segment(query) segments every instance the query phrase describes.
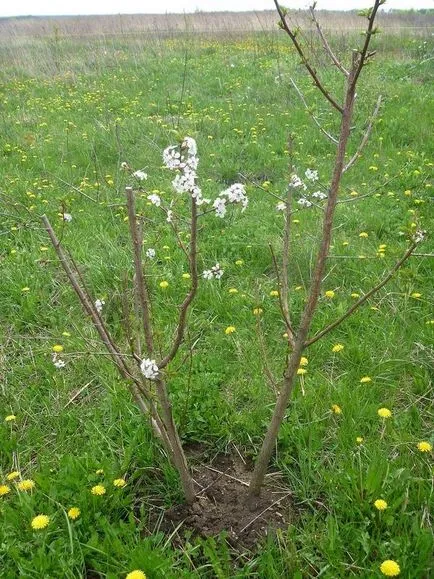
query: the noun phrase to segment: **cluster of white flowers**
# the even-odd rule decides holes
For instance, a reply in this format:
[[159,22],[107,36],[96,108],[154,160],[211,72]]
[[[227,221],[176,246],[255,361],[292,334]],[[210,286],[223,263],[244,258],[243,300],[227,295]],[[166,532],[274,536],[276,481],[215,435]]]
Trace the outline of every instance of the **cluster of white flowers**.
[[73,218],[71,214],[67,213],[63,213],[63,219],[64,221],[69,223],[70,222],[71,222]]
[[219,279],[223,276],[224,270],[222,270],[219,263],[217,263],[209,270],[204,270],[202,275],[204,279],[210,280],[216,278],[214,279]]
[[312,197],[319,200],[323,200],[327,198],[327,194],[321,191],[317,191],[313,193],[312,192]]
[[161,205],[161,198],[156,194],[150,194],[152,195],[148,195],[147,199],[154,205],[157,207],[160,207]]
[[243,184],[235,183],[227,189],[220,193],[219,197],[214,201],[213,206],[218,217],[222,218],[225,216],[227,209],[227,203],[233,203],[235,204],[240,203],[242,206],[242,213],[247,208],[248,204],[248,198]]
[[54,365],[57,369],[61,369],[65,367],[66,365],[66,363],[61,359],[57,357],[57,353],[53,353],[52,358],[53,363]]
[[154,259],[156,255],[156,252],[154,248],[148,248],[145,253],[148,258],[150,259]]
[[155,360],[147,359],[143,359],[141,363],[140,368],[142,373],[145,377],[146,378],[150,380],[155,380],[158,376],[159,370],[157,365],[156,364]]
[[134,172],[133,175],[135,177],[139,180],[142,181],[142,180],[146,180],[148,176],[145,172],[141,170],[138,170]]
[[198,206],[211,201],[203,197],[200,187],[196,183],[197,175],[196,171],[199,163],[199,159],[197,155],[197,146],[196,142],[193,138],[186,136],[180,147],[176,146],[170,146],[163,151],[163,162],[168,169],[180,171],[172,182],[174,188],[177,193],[190,193],[195,202]]
[[104,305],[105,305],[105,301],[100,299],[97,299],[94,304],[96,309],[98,313],[101,313]]
[[[310,208],[314,203],[308,198],[309,196],[317,201],[321,201],[327,198],[327,194],[320,190],[310,193],[308,186],[295,172],[291,177],[288,187],[298,189],[300,193],[300,197],[297,201],[298,205],[303,208]],[[319,180],[318,171],[308,168],[305,172],[305,179],[311,183],[311,184]],[[284,211],[286,206],[282,201],[276,205],[276,210],[280,211]]]
[[415,234],[414,235],[413,239],[415,243],[419,243],[423,241],[426,235],[426,231],[422,230],[417,230]]
[[305,172],[305,176],[309,181],[314,182],[318,180],[318,171],[316,170],[312,170],[308,168]]

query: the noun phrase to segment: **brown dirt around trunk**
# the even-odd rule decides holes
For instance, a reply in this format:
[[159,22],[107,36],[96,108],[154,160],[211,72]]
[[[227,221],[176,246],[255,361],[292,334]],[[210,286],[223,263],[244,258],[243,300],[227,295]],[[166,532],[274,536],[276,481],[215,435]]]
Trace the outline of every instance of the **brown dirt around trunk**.
[[241,458],[236,455],[219,455],[209,464],[203,464],[193,468],[193,477],[199,490],[197,501],[191,506],[184,504],[176,505],[165,512],[160,529],[169,533],[179,526],[178,533],[182,536],[184,530],[204,537],[213,536],[225,532],[231,545],[252,548],[266,536],[277,529],[286,529],[291,519],[291,493],[281,485],[272,486],[268,485],[263,488],[260,496],[253,505],[246,506],[246,501],[250,471]]

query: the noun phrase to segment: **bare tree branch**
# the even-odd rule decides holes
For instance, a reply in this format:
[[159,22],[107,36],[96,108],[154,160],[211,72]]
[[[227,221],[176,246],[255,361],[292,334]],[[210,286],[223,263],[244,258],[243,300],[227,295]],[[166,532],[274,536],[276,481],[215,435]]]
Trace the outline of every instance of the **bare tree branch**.
[[191,280],[191,287],[180,307],[178,322],[173,343],[169,352],[161,361],[157,363],[159,369],[164,369],[174,358],[182,342],[185,330],[187,313],[190,305],[197,291],[198,285],[197,254],[197,223],[198,217],[195,199],[191,198],[191,227],[189,259],[189,265]]
[[379,95],[375,108],[369,120],[366,130],[356,151],[353,156],[344,167],[343,172],[346,172],[356,161],[360,155],[368,140],[370,136],[373,126],[374,121],[377,116],[379,112],[382,100],[382,95]]
[[275,5],[280,17],[281,25],[282,27],[291,39],[297,51],[301,58],[303,64],[311,76],[315,84],[324,96],[334,108],[343,114],[343,109],[324,87],[317,74],[307,59],[301,46],[298,41],[295,33],[290,29],[286,21],[285,14],[277,0],[274,0]]
[[125,191],[127,200],[128,218],[131,238],[133,246],[134,263],[137,293],[140,306],[147,350],[149,356],[152,356],[153,350],[153,340],[150,313],[149,294],[145,278],[143,273],[142,254],[142,241],[138,229],[136,221],[135,199],[132,187],[126,187]]
[[320,123],[311,110],[304,97],[301,91],[296,84],[294,80],[291,77],[290,80],[300,99],[304,105],[308,113],[311,117],[322,133],[332,142],[336,145],[338,144],[338,140],[326,130],[324,128]]
[[316,3],[314,3],[309,9],[312,19],[317,29],[319,35],[322,41],[323,47],[325,51],[329,56],[337,68],[347,77],[349,76],[349,71],[345,69],[345,68],[335,55],[332,50],[328,42],[316,17],[315,12]]
[[338,326],[351,315],[374,294],[386,284],[400,268],[403,264],[412,254],[418,244],[414,241],[403,256],[382,280],[382,281],[375,286],[350,307],[344,314],[305,342],[304,346],[305,348],[313,344],[320,339],[326,334]]

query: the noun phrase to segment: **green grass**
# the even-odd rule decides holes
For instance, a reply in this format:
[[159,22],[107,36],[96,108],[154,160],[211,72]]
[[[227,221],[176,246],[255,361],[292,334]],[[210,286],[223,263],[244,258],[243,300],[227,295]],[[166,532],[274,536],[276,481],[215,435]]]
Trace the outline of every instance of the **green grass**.
[[[31,495],[14,490],[0,498],[0,561],[3,578],[123,577],[133,569],[143,569],[149,578],[380,577],[379,565],[385,558],[399,561],[402,578],[428,578],[432,551],[430,455],[417,450],[419,440],[432,441],[432,259],[416,256],[409,259],[396,277],[350,319],[308,350],[308,372],[297,390],[281,432],[274,466],[281,470],[294,496],[296,515],[288,530],[267,541],[257,552],[233,552],[222,538],[203,540],[192,537],[181,546],[149,525],[150,504],[172,505],[181,498],[177,477],[130,398],[66,281],[38,218],[45,211],[80,266],[93,297],[105,299],[104,316],[114,336],[125,344],[121,321],[122,293],[131,294],[132,268],[123,192],[127,177],[119,168],[122,160],[150,174],[145,186],[170,200],[172,176],[161,167],[161,150],[185,133],[197,138],[200,160],[199,172],[205,196],[213,198],[242,174],[281,195],[288,178],[287,138],[293,134],[296,169],[317,168],[325,185],[329,182],[334,147],[317,131],[288,81],[294,77],[326,127],[335,133],[339,127],[314,90],[283,37],[268,34],[223,41],[191,37],[141,43],[139,38],[106,40],[34,39],[21,46],[0,46],[1,93],[0,362],[0,485],[12,469],[37,482]],[[261,325],[271,370],[281,376],[286,352],[277,300],[269,295],[277,286],[268,246],[279,252],[282,216],[275,211],[276,199],[249,182],[250,208],[243,214],[233,211],[225,222],[209,215],[200,222],[200,269],[219,261],[226,273],[220,282],[203,282],[190,317],[187,343],[169,369],[171,397],[184,442],[205,442],[210,454],[236,447],[247,456],[256,456],[275,398],[265,378],[254,307],[262,307]],[[428,230],[432,214],[432,61],[428,60],[432,46],[410,38],[379,38],[377,60],[362,73],[356,118],[361,128],[380,91],[386,99],[370,142],[358,164],[343,179],[341,198],[374,194],[338,206],[333,247],[323,288],[336,291],[333,300],[322,298],[312,332],[320,329],[352,304],[351,292],[365,293],[402,255],[416,226]],[[165,353],[177,310],[188,283],[181,277],[188,267],[168,227],[157,219],[157,211],[140,198],[138,207],[152,220],[144,244],[157,250],[150,279],[158,347]],[[290,301],[296,323],[302,310],[319,233],[320,213],[315,210],[302,210],[293,229],[290,286]],[[52,517],[47,531],[33,532],[29,521],[40,512]],[[66,368],[57,371],[51,361],[51,348],[63,343]],[[334,71],[320,61],[322,75],[338,93],[341,87]],[[104,480],[107,495],[94,498],[89,489]],[[376,411],[385,405],[393,414],[384,426]],[[73,522],[65,514],[72,505],[81,508],[81,517]],[[380,514],[372,504],[378,497],[387,500],[389,508]],[[190,344],[198,340],[191,360],[180,367]],[[115,489],[111,481],[122,476],[129,482],[124,489]],[[67,210],[74,218],[64,225],[58,215]],[[429,237],[418,253],[433,252]],[[387,244],[384,259],[376,256],[379,244]],[[346,346],[340,354],[330,352],[336,342]],[[229,337],[223,331],[231,324],[238,330]],[[341,415],[331,413],[332,403],[342,407]],[[361,130],[356,131],[351,147],[356,149]],[[166,278],[169,288],[163,292],[157,284]],[[371,376],[372,382],[360,384],[362,376]],[[11,413],[17,421],[3,421]]]

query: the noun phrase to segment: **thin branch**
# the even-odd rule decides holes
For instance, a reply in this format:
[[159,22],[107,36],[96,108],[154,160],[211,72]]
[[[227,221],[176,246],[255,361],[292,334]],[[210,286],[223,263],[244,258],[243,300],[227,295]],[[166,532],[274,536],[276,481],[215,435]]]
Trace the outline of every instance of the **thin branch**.
[[317,29],[319,35],[322,41],[323,47],[325,51],[329,56],[332,61],[339,70],[347,77],[349,76],[349,71],[345,69],[345,68],[335,55],[332,50],[328,42],[316,17],[315,13],[315,9],[316,3],[314,3],[309,9],[312,19]]
[[379,112],[382,100],[382,95],[379,95],[375,108],[369,120],[368,125],[359,145],[356,151],[353,156],[348,162],[343,169],[344,173],[354,164],[360,155],[368,140],[370,136],[373,126],[374,121],[377,116]]
[[338,140],[326,130],[325,130],[311,110],[303,95],[301,91],[296,84],[294,80],[290,76],[290,80],[300,99],[304,105],[308,113],[311,117],[322,133],[332,142],[336,145],[338,144]]
[[126,187],[125,191],[127,200],[128,216],[129,225],[131,238],[133,246],[134,262],[137,294],[140,306],[147,350],[149,356],[152,356],[153,350],[153,343],[152,328],[150,314],[149,294],[145,278],[143,273],[142,256],[142,241],[138,229],[136,221],[135,198],[132,187]]
[[301,58],[303,64],[306,68],[311,76],[315,84],[324,96],[334,108],[343,114],[343,109],[341,105],[339,105],[325,88],[319,79],[315,71],[310,64],[305,55],[303,50],[296,37],[296,33],[293,33],[286,22],[285,15],[277,0],[274,0],[275,5],[280,17],[282,27],[289,36]]
[[90,200],[95,203],[99,203],[96,199],[85,193],[82,190],[68,182],[64,180],[58,176],[52,173],[48,172],[48,174],[69,187],[84,197]]
[[183,340],[185,330],[187,313],[190,305],[197,291],[198,285],[197,256],[197,226],[198,214],[195,199],[191,198],[191,223],[189,261],[189,265],[191,280],[191,287],[180,307],[178,322],[172,347],[169,352],[157,365],[160,370],[166,367],[175,356]]
[[[289,313],[288,308],[283,301],[283,295],[284,291],[282,282],[277,261],[272,245],[270,244],[269,246],[272,257],[273,262],[279,288],[279,302],[280,308],[285,324],[286,329],[288,334],[288,340],[293,347],[293,342],[294,330],[291,325],[289,318]],[[288,291],[288,286],[286,283],[286,294]]]
[[403,256],[382,280],[382,281],[375,286],[350,307],[344,314],[332,323],[327,326],[304,343],[305,348],[311,345],[320,339],[326,334],[335,328],[350,316],[375,293],[383,287],[393,276],[400,268],[403,264],[412,254],[418,243],[413,242]]
[[352,85],[354,89],[357,82],[359,76],[364,65],[366,60],[373,54],[369,53],[368,55],[368,50],[371,39],[373,32],[374,23],[378,9],[379,9],[380,5],[384,4],[385,0],[375,0],[374,5],[370,11],[368,19],[368,26],[365,35],[366,35],[364,44],[362,49],[359,54],[358,62],[355,73],[352,80]]

